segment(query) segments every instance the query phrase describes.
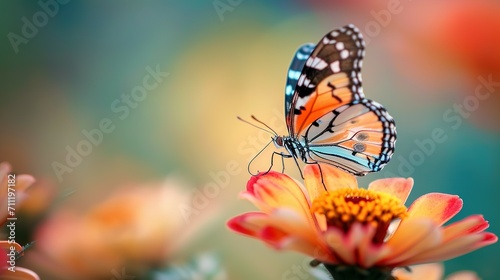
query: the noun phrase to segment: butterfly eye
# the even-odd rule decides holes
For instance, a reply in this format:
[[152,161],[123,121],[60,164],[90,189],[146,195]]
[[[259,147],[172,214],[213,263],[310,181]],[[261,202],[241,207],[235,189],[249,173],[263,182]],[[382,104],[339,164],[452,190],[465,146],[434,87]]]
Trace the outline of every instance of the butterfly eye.
[[274,140],[274,141],[277,146],[282,147],[283,145],[283,138],[281,136],[277,136]]

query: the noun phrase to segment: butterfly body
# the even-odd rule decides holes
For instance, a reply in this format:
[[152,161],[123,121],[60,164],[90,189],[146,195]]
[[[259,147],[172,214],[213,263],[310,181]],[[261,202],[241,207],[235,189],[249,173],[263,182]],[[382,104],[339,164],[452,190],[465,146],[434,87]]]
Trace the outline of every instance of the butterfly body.
[[286,122],[289,135],[272,137],[276,147],[285,149],[289,155],[280,153],[280,155],[300,159],[307,164],[318,163],[331,164],[358,176],[381,170],[389,161],[393,153],[396,140],[396,131],[395,122],[382,105],[363,96],[361,70],[365,44],[361,34],[355,26],[349,25],[330,32],[323,37],[318,44],[305,44],[298,49],[289,68],[285,93],[285,104]]
[[301,142],[297,139],[289,136],[277,136],[273,137],[273,142],[277,148],[284,148],[289,154],[291,156],[295,158],[299,158],[303,161],[306,162],[308,161],[308,156],[307,143],[305,142]]

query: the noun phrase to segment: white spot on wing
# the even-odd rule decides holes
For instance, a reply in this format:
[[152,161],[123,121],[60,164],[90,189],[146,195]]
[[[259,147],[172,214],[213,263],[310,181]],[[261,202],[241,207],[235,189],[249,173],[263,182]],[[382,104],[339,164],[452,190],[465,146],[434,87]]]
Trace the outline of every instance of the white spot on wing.
[[336,46],[337,50],[339,50],[339,51],[344,49],[344,45],[343,42],[339,42],[335,44],[337,45]]
[[305,78],[305,75],[301,75],[298,80],[297,85],[302,86]]
[[349,51],[345,49],[340,52],[340,57],[343,59],[347,59],[345,58],[349,57]]
[[312,68],[314,68],[320,70],[325,69],[323,68],[327,67],[327,63],[325,61],[318,57],[313,57],[315,58],[309,58],[306,63],[306,65]]
[[335,73],[337,73],[341,71],[340,67],[340,63],[337,59],[337,61],[335,61],[330,64],[331,70]]
[[336,43],[336,40],[335,39],[329,40],[329,39],[325,37],[324,39],[323,37],[323,44],[332,44]]

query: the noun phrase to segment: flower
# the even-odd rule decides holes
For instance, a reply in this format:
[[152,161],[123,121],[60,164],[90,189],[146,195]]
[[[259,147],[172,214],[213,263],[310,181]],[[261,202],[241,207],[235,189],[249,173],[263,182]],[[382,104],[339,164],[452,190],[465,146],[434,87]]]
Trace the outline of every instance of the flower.
[[334,274],[335,268],[341,266],[367,270],[371,273],[389,274],[392,268],[450,259],[493,243],[498,239],[496,235],[484,231],[489,225],[481,215],[474,215],[446,226],[442,226],[462,209],[462,201],[458,196],[438,193],[431,193],[421,196],[407,210],[404,204],[413,186],[413,180],[401,178],[380,179],[371,183],[367,189],[359,189],[355,177],[329,165],[307,165],[304,170],[305,188],[288,176],[277,172],[262,173],[250,179],[241,197],[251,201],[261,212],[245,213],[228,221],[229,228],[239,233],[255,238],[260,239],[276,249],[290,249],[310,255],[325,265],[336,279],[352,277],[351,270],[342,275]]
[[16,175],[12,172],[10,164],[6,162],[2,162],[0,165],[0,224],[2,225],[7,222],[8,212],[8,208],[9,180],[13,180],[14,185],[9,188],[14,190],[10,193],[15,193],[15,205],[11,205],[14,209],[18,209],[22,205],[23,201],[27,198],[27,190],[35,181],[34,177],[26,174]]
[[[394,270],[393,275],[398,280],[419,280],[423,279],[430,280],[439,280],[443,279],[444,271],[444,266],[440,263],[430,263],[421,265],[411,266],[409,271],[401,269]],[[480,280],[476,273],[471,271],[461,271],[452,274],[444,279],[448,280]]]
[[[15,217],[15,212],[10,212],[9,207],[12,207],[16,212],[20,208],[27,197],[27,190],[35,181],[33,176],[25,174],[17,175],[13,173],[10,164],[6,162],[2,162],[0,165],[0,225],[4,226],[7,222],[8,217]],[[0,240],[0,251],[4,251],[0,256],[0,278],[5,280],[14,279],[19,279],[38,280],[40,279],[36,273],[26,268],[18,267],[15,265],[18,257],[23,254],[23,247],[11,239],[6,240]],[[16,257],[8,255],[9,254],[16,254]],[[15,196],[9,196],[10,192]],[[11,266],[9,261],[13,261]],[[13,205],[9,204],[13,202],[15,203]]]
[[61,279],[109,279],[113,277],[113,270],[117,273],[126,268],[126,274],[135,276],[145,274],[149,268],[161,266],[174,255],[207,219],[210,209],[188,221],[180,210],[181,205],[186,205],[190,203],[190,195],[187,191],[183,191],[179,182],[172,180],[168,180],[161,184],[140,185],[119,189],[112,195],[83,213],[78,213],[68,208],[60,209],[40,227],[36,234],[37,246],[37,258],[32,261],[43,265],[45,269],[49,269],[48,273],[57,273]]

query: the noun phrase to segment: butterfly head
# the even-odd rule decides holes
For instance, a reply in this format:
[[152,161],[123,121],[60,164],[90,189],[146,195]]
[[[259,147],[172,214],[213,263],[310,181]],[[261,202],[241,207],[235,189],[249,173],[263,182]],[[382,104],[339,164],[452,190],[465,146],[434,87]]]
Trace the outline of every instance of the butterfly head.
[[272,137],[273,142],[276,147],[276,148],[280,149],[278,148],[283,148],[284,146],[284,140],[282,136],[281,136],[276,135]]

